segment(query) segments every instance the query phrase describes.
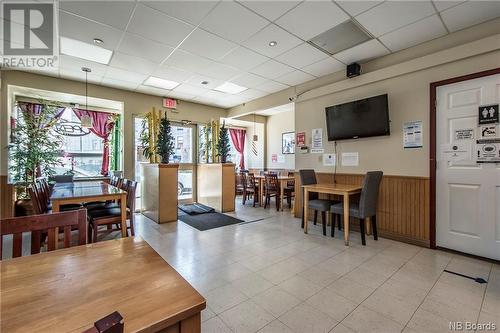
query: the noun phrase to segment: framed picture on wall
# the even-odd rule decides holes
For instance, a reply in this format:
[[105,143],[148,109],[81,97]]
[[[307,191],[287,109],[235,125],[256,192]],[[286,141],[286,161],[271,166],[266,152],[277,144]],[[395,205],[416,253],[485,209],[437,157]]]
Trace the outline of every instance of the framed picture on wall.
[[282,154],[294,154],[295,150],[295,132],[284,132],[286,133],[282,133]]

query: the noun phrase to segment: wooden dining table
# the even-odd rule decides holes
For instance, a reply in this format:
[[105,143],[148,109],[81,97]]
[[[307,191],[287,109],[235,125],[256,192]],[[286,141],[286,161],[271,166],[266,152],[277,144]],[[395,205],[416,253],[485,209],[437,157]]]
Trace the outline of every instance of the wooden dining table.
[[6,260],[2,261],[1,267],[0,304],[0,332],[69,332],[80,333],[92,327],[96,321],[116,311],[123,316],[124,332],[166,332],[199,333],[201,329],[201,312],[206,306],[206,301],[195,289],[140,237],[127,237]]
[[343,209],[344,239],[345,245],[348,246],[349,244],[349,196],[361,193],[362,186],[358,185],[336,184],[326,183],[322,184],[302,185],[304,196],[303,200],[304,204],[304,211],[303,215],[304,221],[304,233],[308,233],[309,204],[308,201],[310,191],[311,192],[321,193],[326,194],[338,195],[343,197]]
[[[283,211],[284,190],[286,186],[288,181],[293,181],[295,178],[292,176],[283,176],[279,175],[278,177],[278,181],[280,185],[280,210]],[[262,206],[263,200],[265,198],[264,187],[265,179],[265,175],[254,175],[255,179],[258,179],[259,183],[260,195],[259,206]]]
[[113,200],[119,200],[121,207],[121,231],[123,237],[127,237],[126,210],[126,196],[127,192],[120,189],[105,182],[101,181],[97,182],[94,181],[90,182],[58,183],[54,185],[50,198],[52,205],[52,212],[60,212],[60,206],[66,204],[80,204],[86,202]]

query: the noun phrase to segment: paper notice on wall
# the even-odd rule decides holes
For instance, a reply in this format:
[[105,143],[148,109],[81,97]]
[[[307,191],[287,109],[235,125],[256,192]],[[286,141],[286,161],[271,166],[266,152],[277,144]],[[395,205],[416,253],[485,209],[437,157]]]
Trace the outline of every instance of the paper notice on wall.
[[326,166],[335,166],[336,164],[336,155],[334,154],[323,154],[323,165]]
[[347,153],[342,153],[342,166],[358,166],[359,164],[359,153],[357,152],[349,152]]
[[278,155],[277,159],[277,163],[284,164],[285,162],[285,156],[283,155]]
[[474,129],[470,128],[466,128],[468,129],[457,129],[454,131],[455,135],[455,141],[463,140],[467,140],[474,139]]
[[414,121],[410,122],[403,123],[403,140],[404,148],[421,148],[423,145],[422,121]]
[[476,158],[477,163],[500,163],[500,139],[484,139],[482,140],[477,140],[476,148],[477,152],[477,160]]
[[480,129],[482,138],[493,138],[497,137],[497,125],[488,125],[486,126],[482,126]]
[[276,154],[272,154],[271,158],[272,162],[276,163],[278,160],[278,155]]
[[441,159],[445,161],[455,162],[471,160],[471,143],[455,143],[453,144],[441,144]]
[[296,145],[299,147],[305,146],[306,142],[305,143],[306,138],[305,136],[305,132],[300,132],[296,134]]
[[310,153],[315,154],[320,154],[324,153],[324,149],[320,148],[322,149],[315,148],[311,148],[310,151]]
[[318,149],[323,148],[323,135],[322,137],[323,129],[321,128],[315,128],[317,129],[312,129],[312,147],[313,149],[316,148]]

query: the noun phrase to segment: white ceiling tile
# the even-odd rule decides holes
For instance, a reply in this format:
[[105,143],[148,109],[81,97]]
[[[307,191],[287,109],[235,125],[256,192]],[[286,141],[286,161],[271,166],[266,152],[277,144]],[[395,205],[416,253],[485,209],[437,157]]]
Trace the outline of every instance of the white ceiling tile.
[[69,12],[106,24],[119,29],[124,30],[129,20],[131,14],[135,6],[135,2],[125,1],[59,1],[59,9]]
[[434,0],[433,2],[437,10],[440,12],[447,9],[457,5],[464,2],[465,0],[456,1],[440,0]]
[[211,11],[203,21],[200,26],[206,30],[216,34],[222,37],[237,43],[241,43],[258,31],[265,27],[269,22],[236,2],[230,1],[222,1],[215,9]]
[[177,50],[165,61],[165,65],[175,67],[186,71],[195,73],[199,73],[206,68],[214,64],[215,62],[211,60],[189,53],[181,50]]
[[177,99],[186,100],[191,100],[196,96],[191,94],[178,92],[176,91],[170,91],[167,95],[168,97]]
[[136,82],[122,81],[124,80],[114,79],[104,77],[101,82],[101,85],[117,88],[122,89],[131,90],[135,90],[139,85],[140,84]]
[[455,31],[496,18],[500,16],[500,3],[497,1],[469,1],[441,12],[441,16],[445,24],[450,31]]
[[345,1],[335,1],[336,3],[352,16],[355,16],[383,2],[384,1],[358,1],[349,0]]
[[190,94],[196,96],[204,94],[209,90],[205,88],[202,88],[183,83],[174,89],[173,91],[181,93]]
[[220,61],[226,64],[243,70],[248,70],[259,65],[270,59],[266,57],[250,50],[244,47],[238,47],[223,57]]
[[154,41],[148,40],[138,36],[127,33],[125,33],[124,37],[118,49],[118,51],[131,55],[143,58],[158,63],[165,59],[173,50],[173,48]]
[[387,34],[380,37],[379,40],[393,52],[413,46],[421,43],[444,35],[447,33],[441,21],[437,15],[432,16],[424,19]]
[[356,17],[356,20],[372,34],[377,37],[414,22],[430,15],[435,14],[435,10],[430,1],[388,1],[363,13]]
[[201,21],[219,1],[189,1],[185,0],[181,1],[170,1],[140,1],[144,4],[149,7],[154,8],[171,16],[195,25],[198,25]]
[[278,19],[276,23],[288,31],[300,37],[305,40],[308,40],[329,29],[345,21],[350,18],[336,4],[330,1],[305,1],[300,4]]
[[136,73],[129,70],[125,70],[108,66],[105,76],[105,78],[111,79],[124,80],[122,81],[136,82],[140,84],[150,75],[144,74]]
[[122,53],[118,52],[114,52],[110,64],[110,66],[126,70],[133,69],[133,71],[138,73],[149,74],[153,73],[156,68],[158,67],[158,63],[153,62],[145,59],[134,56],[132,56]]
[[228,94],[217,91],[211,90],[209,90],[204,93],[200,95],[197,97],[205,100],[211,100],[224,99]]
[[102,64],[70,56],[62,54],[59,57],[59,67],[77,72],[81,72],[84,78],[84,73],[80,71],[82,67],[86,67],[91,68],[92,72],[90,74],[98,75],[103,76],[107,70],[107,66]]
[[273,60],[270,60],[258,66],[251,70],[251,72],[261,76],[269,79],[273,79],[288,73],[289,73],[295,70],[291,67]]
[[184,40],[194,28],[193,26],[169,16],[156,10],[143,5],[139,4],[136,9],[130,22],[127,28],[128,31],[170,46],[176,47],[182,40]]
[[290,50],[279,56],[274,59],[277,60],[288,65],[292,66],[296,68],[301,68],[308,65],[329,57],[328,55],[320,51],[314,47],[306,43],[303,43],[295,48]]
[[276,81],[292,86],[298,85],[305,82],[309,81],[315,78],[315,77],[311,75],[301,71],[298,70],[293,72],[286,74],[283,76],[276,78]]
[[229,41],[219,37],[213,34],[198,28],[180,45],[180,49],[211,59],[217,60],[221,58],[231,50],[237,46],[237,45]]
[[[191,78],[184,82],[186,83],[193,86],[202,88],[207,89],[212,89],[224,83],[224,81],[207,76],[199,75],[193,75]],[[202,84],[203,81],[209,82],[206,84]]]
[[256,88],[265,92],[272,93],[288,88],[289,86],[286,85],[281,83],[270,80],[266,82],[262,84],[261,84],[257,87]]
[[[259,53],[272,58],[277,56],[302,43],[302,41],[274,24],[270,24],[265,28],[254,35],[242,44]],[[277,45],[272,48],[269,44],[270,41],[276,41]]]
[[334,57],[345,64],[349,64],[355,62],[363,62],[368,60],[374,58],[388,54],[389,52],[380,42],[375,39],[369,41],[349,49],[345,50],[334,55]]
[[141,85],[139,85],[136,90],[137,91],[146,94],[154,95],[159,96],[167,96],[167,94],[171,91],[169,90],[163,89],[149,86]]
[[277,18],[281,16],[294,7],[298,5],[301,1],[274,1],[241,1],[240,3],[249,8],[255,12],[272,21],[276,20]]
[[236,84],[242,86],[249,88],[254,88],[263,83],[267,81],[268,79],[262,77],[251,73],[246,73],[232,79],[231,82]]
[[345,65],[341,62],[333,58],[329,57],[328,58],[307,66],[300,69],[306,72],[317,77],[321,77],[338,71],[345,70]]
[[179,69],[167,66],[159,66],[154,72],[152,76],[158,77],[164,79],[181,83],[193,76],[193,73],[189,72]]
[[104,41],[103,47],[112,50],[116,48],[122,36],[123,32],[117,29],[101,24],[70,14],[64,12],[60,12],[59,31],[61,36],[67,37],[88,43],[93,43],[93,38],[98,38]]
[[255,89],[248,89],[236,95],[244,98],[254,99],[262,97],[269,94],[269,93]]
[[[59,71],[59,75],[61,78],[78,81],[83,82],[85,82],[85,73],[81,71],[75,70],[70,70],[62,68],[60,68]],[[95,74],[89,74],[88,77],[88,82],[91,83],[96,84],[100,84],[100,83],[103,78],[103,76]]]
[[236,68],[219,63],[213,63],[213,64],[197,72],[197,73],[209,76],[210,77],[221,80],[228,80],[241,74],[242,72]]

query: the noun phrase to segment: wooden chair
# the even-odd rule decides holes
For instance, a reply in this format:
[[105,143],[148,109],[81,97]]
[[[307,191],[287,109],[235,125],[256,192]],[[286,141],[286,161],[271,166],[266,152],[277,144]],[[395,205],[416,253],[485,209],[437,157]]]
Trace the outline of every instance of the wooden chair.
[[267,208],[267,205],[271,203],[270,202],[271,197],[275,197],[276,199],[276,208],[279,212],[280,204],[280,187],[278,179],[278,175],[275,173],[269,173],[265,175],[265,187],[264,191],[265,197],[264,208]]
[[[288,180],[286,186],[284,189],[284,193],[287,200],[287,205],[288,203],[289,208],[291,208],[291,202],[295,195],[295,180]],[[294,177],[296,173],[292,172],[288,172],[287,175],[289,177]]]
[[35,254],[40,252],[41,244],[41,235],[43,231],[48,234],[47,250],[51,251],[57,248],[58,235],[57,230],[61,228],[64,232],[64,247],[71,247],[71,230],[75,226],[78,230],[78,245],[86,245],[86,229],[87,213],[84,208],[79,210],[47,214],[26,216],[2,219],[0,219],[0,258],[2,258],[2,247],[3,236],[13,234],[13,258],[22,256],[22,249],[23,233],[31,232],[31,254]]
[[[88,224],[89,240],[91,242],[96,242],[98,233],[99,226],[105,225],[108,226],[107,232],[121,230],[121,207],[113,207],[109,208],[105,207],[100,209],[99,208],[88,210],[89,226]],[[134,236],[135,234],[134,224],[135,202],[137,183],[137,181],[128,180],[123,183],[127,185],[122,185],[123,189],[127,191],[126,201],[127,209],[127,219],[129,222],[128,230],[130,227],[131,235]],[[117,225],[118,227],[114,229],[111,228],[112,225]]]
[[243,191],[243,199],[242,203],[245,204],[247,199],[250,197],[253,197],[253,207],[255,207],[255,204],[258,203],[259,197],[259,187],[257,182],[256,182],[254,174],[249,173],[241,176],[243,180],[244,184]]

